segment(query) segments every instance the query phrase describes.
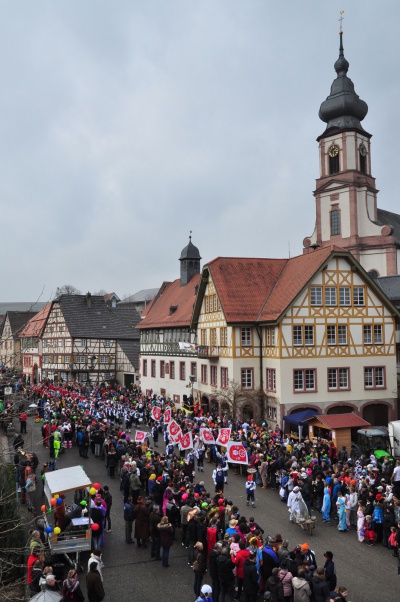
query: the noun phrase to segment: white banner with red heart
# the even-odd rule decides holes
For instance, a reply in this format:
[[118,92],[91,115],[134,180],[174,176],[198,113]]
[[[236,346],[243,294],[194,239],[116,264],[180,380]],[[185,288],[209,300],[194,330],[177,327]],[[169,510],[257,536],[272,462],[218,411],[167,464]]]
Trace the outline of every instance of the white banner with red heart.
[[193,447],[193,440],[191,431],[186,433],[182,435],[181,435],[178,443],[180,450],[185,450],[194,448]]
[[228,458],[228,462],[233,463],[248,464],[248,458],[246,448],[240,443],[232,441],[229,441],[227,447]]
[[154,406],[152,409],[151,414],[152,419],[157,422],[160,421],[162,413],[160,408],[158,406]]
[[215,444],[215,440],[212,432],[210,428],[201,428],[200,431],[200,436],[203,442],[207,444]]
[[172,418],[171,411],[171,407],[169,406],[168,405],[165,409],[163,419],[164,417],[164,424],[169,424],[171,421],[171,416]]
[[172,420],[168,425],[168,432],[172,440],[177,442],[182,432],[181,427],[177,424],[175,420]]
[[150,434],[148,433],[143,431],[137,430],[135,434],[135,442],[143,442],[148,435]]
[[229,428],[220,428],[218,434],[218,438],[217,436],[216,443],[218,444],[226,447],[229,441],[231,433],[231,429]]

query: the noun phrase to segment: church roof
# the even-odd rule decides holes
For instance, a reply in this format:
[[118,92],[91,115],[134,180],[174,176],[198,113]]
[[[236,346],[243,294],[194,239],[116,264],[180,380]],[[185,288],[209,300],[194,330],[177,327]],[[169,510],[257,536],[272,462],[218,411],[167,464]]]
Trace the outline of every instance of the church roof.
[[180,260],[181,261],[190,259],[201,260],[200,252],[199,251],[197,247],[193,245],[191,241],[191,237],[190,235],[188,245],[182,250],[179,261]]
[[334,66],[337,76],[332,84],[330,94],[327,98],[321,105],[319,113],[319,118],[327,124],[326,130],[333,128],[338,128],[343,129],[347,128],[363,130],[360,122],[364,119],[368,111],[368,105],[355,93],[353,81],[347,75],[349,64],[344,56],[343,43],[343,35],[340,31],[340,40],[339,57]]
[[387,225],[391,226],[393,230],[392,235],[394,238],[396,243],[400,244],[400,215],[378,208],[377,213],[378,224],[384,226],[382,225]]

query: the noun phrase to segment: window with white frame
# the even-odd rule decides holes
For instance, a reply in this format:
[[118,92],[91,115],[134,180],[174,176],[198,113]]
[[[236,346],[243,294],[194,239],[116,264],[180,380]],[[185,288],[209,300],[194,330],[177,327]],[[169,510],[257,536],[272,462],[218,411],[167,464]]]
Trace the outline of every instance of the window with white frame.
[[111,345],[109,340],[104,340],[104,347],[106,348],[110,348]]
[[85,356],[81,354],[78,354],[77,357],[77,363],[80,364],[84,364],[85,362]]
[[365,345],[371,345],[372,343],[372,325],[364,325],[363,328],[363,341]]
[[160,362],[160,378],[165,378],[165,362],[166,361],[162,360]]
[[190,375],[194,377],[194,382],[198,381],[197,380],[197,366],[196,362],[192,362],[190,365],[190,369],[191,369]]
[[330,345],[336,345],[336,325],[328,325],[327,328],[327,344]]
[[170,361],[170,367],[169,371],[170,379],[175,379],[175,363],[174,361]]
[[336,287],[325,287],[325,305],[328,306],[336,306],[337,302]]
[[294,326],[293,327],[293,345],[295,346],[299,346],[303,345],[303,333],[302,326],[296,325]]
[[220,344],[222,347],[226,347],[227,345],[227,327],[221,327],[220,330]]
[[267,416],[269,420],[276,421],[277,419],[277,409],[274,407],[268,406],[267,409]]
[[201,345],[203,346],[207,346],[207,329],[203,328],[205,329],[201,329],[200,334],[201,332]]
[[266,346],[275,346],[275,327],[266,327]]
[[385,375],[385,367],[364,367],[364,388],[366,389],[371,388],[375,389],[376,388],[386,388]]
[[383,342],[383,329],[381,324],[374,324],[374,344],[382,344]]
[[316,391],[316,369],[301,369],[299,370],[294,370],[294,392],[309,392]]
[[104,379],[106,380],[110,380],[111,376],[110,372],[104,372]]
[[328,390],[350,390],[349,381],[349,368],[328,368]]
[[109,356],[107,355],[100,355],[100,363],[103,364],[108,364],[109,362]]
[[201,367],[201,381],[203,384],[207,384],[207,380],[208,376],[207,371],[207,366],[206,364],[202,364]]
[[276,390],[276,369],[268,368],[266,370],[266,390],[269,391],[275,392]]
[[210,328],[210,345],[214,347],[217,346],[217,329],[215,328]]
[[338,325],[338,344],[341,345],[347,345],[347,325]]
[[87,346],[87,339],[81,339],[81,346],[85,346],[83,347]]
[[241,330],[241,346],[251,346],[251,327],[242,327]]
[[151,377],[154,378],[156,377],[156,360],[151,360]]
[[340,287],[339,292],[339,296],[340,306],[350,306],[351,304],[351,297],[350,295],[351,291],[350,287]]
[[241,385],[243,389],[252,389],[253,387],[253,369],[251,368],[242,368],[241,371]]
[[50,356],[48,355],[43,355],[43,363],[46,364],[50,363]]
[[310,287],[310,301],[312,306],[321,306],[322,304],[322,287],[320,286],[313,286],[315,287]]
[[304,328],[304,337],[305,345],[308,346],[313,346],[314,344],[314,326],[310,325],[305,325]]
[[353,302],[354,306],[364,306],[364,287],[354,287],[353,290]]
[[186,366],[185,362],[180,362],[179,366],[180,380],[186,381]]

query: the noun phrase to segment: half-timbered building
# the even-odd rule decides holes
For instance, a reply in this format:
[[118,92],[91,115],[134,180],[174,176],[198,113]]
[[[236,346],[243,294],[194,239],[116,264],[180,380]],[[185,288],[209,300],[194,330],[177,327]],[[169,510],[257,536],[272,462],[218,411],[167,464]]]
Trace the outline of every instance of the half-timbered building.
[[139,335],[135,328],[139,320],[137,312],[128,306],[122,306],[111,301],[106,301],[103,296],[94,296],[89,293],[85,295],[62,295],[53,302],[43,332],[42,376],[58,381],[76,380],[83,382],[99,383],[104,381],[117,380],[122,384],[135,382],[138,365],[139,343]]
[[140,382],[142,390],[148,394],[153,391],[173,400],[177,403],[182,403],[192,393],[191,376],[195,387],[198,376],[197,371],[197,353],[189,348],[185,349],[183,344],[193,343],[195,339],[195,333],[190,331],[190,323],[200,277],[200,252],[192,243],[190,238],[189,243],[182,251],[180,258],[180,278],[172,282],[166,282],[161,286],[156,295],[141,315],[141,321],[137,328],[140,332]]
[[355,412],[374,424],[384,424],[397,417],[396,325],[397,311],[374,280],[369,276],[350,253],[336,248],[324,248],[305,255],[288,259],[217,258],[204,266],[190,328],[196,332],[198,351],[198,392],[203,404],[221,403],[221,392],[238,383],[246,394],[238,401],[236,415],[279,422],[284,414],[309,408],[321,413]]
[[30,319],[22,330],[20,334],[22,362],[22,371],[25,377],[27,384],[35,384],[41,380],[42,352],[42,335],[51,307],[51,303],[49,303]]
[[21,351],[21,343],[20,334],[26,324],[37,312],[31,311],[7,311],[0,328],[0,361],[2,366],[8,368],[12,368],[22,372],[23,365]]

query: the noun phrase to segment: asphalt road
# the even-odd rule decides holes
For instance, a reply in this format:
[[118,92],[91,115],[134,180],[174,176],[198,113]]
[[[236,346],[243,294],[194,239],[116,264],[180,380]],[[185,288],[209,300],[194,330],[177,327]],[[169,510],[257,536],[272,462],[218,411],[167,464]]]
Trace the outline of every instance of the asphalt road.
[[[245,478],[230,471],[225,493],[239,507],[242,514],[249,516],[248,510],[252,510],[255,519],[270,536],[279,533],[288,540],[290,549],[306,541],[315,552],[318,564],[323,564],[323,554],[327,549],[333,552],[339,585],[348,587],[348,600],[352,602],[398,602],[400,598],[399,591],[400,579],[397,575],[397,559],[392,557],[390,551],[380,545],[372,547],[358,543],[355,531],[340,533],[334,524],[327,526],[318,518],[313,536],[309,538],[299,526],[289,522],[286,505],[281,502],[276,491],[256,489],[256,509],[248,509],[245,500]],[[193,572],[187,564],[186,550],[182,547],[178,537],[170,551],[170,568],[163,569],[160,562],[151,561],[149,547],[137,549],[136,544],[125,544],[122,496],[119,489],[119,479],[111,480],[107,475],[104,462],[91,456],[84,460],[79,457],[78,449],[74,447],[59,458],[58,469],[81,464],[94,482],[109,486],[113,497],[111,533],[105,533],[106,540],[102,555],[105,566],[103,573],[106,596],[105,601],[127,602],[133,600],[148,602],[171,600],[185,602],[193,602],[195,598],[193,591]],[[48,451],[41,445],[40,426],[29,420],[25,449],[29,450],[32,442],[41,463],[48,460]],[[213,492],[211,474],[213,466],[206,463],[204,473],[196,473],[196,480],[204,480],[206,486]],[[82,589],[86,591],[84,575],[80,575]],[[207,574],[203,582],[210,582]],[[36,502],[40,508],[40,496]],[[85,566],[88,557],[83,557]]]

